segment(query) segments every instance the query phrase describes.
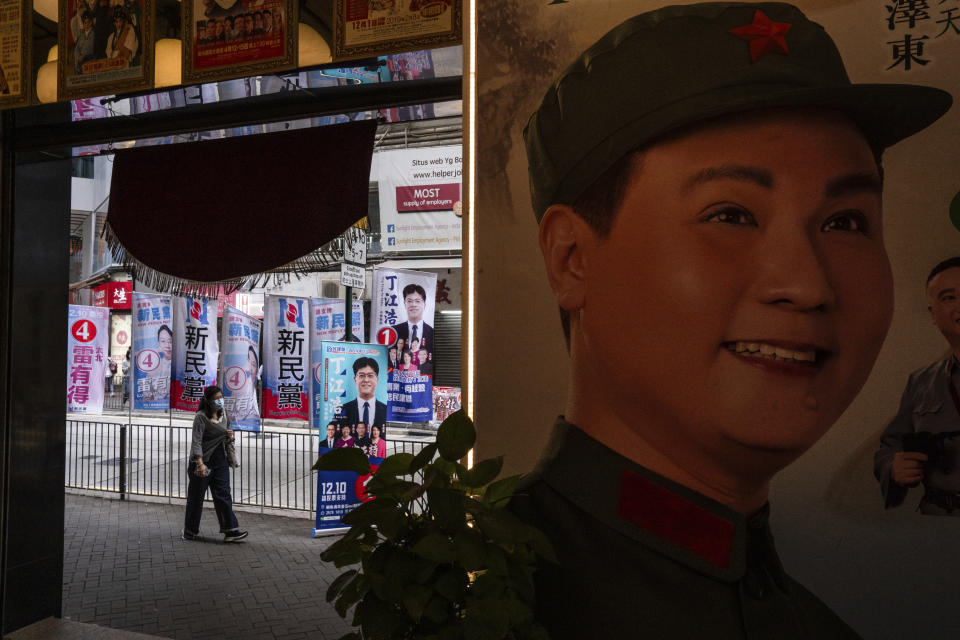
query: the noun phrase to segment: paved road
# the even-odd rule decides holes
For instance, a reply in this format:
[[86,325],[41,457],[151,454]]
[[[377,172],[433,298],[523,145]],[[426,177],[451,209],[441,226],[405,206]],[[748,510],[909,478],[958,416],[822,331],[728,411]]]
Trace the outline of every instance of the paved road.
[[185,542],[178,539],[183,519],[183,506],[72,495],[67,494],[65,514],[64,585],[63,618],[72,620],[177,639],[336,639],[351,630],[324,599],[325,590],[341,571],[320,561],[319,555],[336,538],[311,538],[311,520],[238,512],[239,523],[251,533],[245,544],[222,544],[212,509],[205,510],[200,532],[212,534],[208,542]]

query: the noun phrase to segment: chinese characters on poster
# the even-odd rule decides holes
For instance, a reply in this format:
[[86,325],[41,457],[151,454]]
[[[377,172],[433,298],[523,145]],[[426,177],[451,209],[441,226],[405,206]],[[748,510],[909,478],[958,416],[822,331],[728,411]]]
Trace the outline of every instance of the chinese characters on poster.
[[183,2],[183,14],[185,53],[183,59],[183,78],[185,82],[200,80],[210,81],[295,68],[297,61],[297,5],[289,0],[191,0]]
[[175,365],[173,370],[171,394],[171,404],[173,408],[189,411],[196,411],[205,388],[216,383],[219,352],[216,325],[217,301],[213,299],[187,297],[174,299],[174,313]]
[[461,41],[462,23],[462,0],[334,0],[334,47],[333,56],[335,60],[354,58],[408,50],[433,48],[457,44]]

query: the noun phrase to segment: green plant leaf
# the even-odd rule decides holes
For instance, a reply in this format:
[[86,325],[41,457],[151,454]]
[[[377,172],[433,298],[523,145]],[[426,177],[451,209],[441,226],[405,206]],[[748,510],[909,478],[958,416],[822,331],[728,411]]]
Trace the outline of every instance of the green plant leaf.
[[362,475],[370,473],[371,469],[366,455],[359,448],[351,447],[344,447],[329,451],[317,459],[312,468],[317,471],[353,471]]
[[463,598],[465,594],[468,582],[468,578],[466,572],[462,567],[454,566],[442,574],[435,582],[433,586],[433,590],[440,595],[451,602],[456,603],[460,602]]
[[437,443],[439,452],[442,458],[451,462],[457,461],[464,457],[473,446],[476,439],[476,431],[472,422],[462,409],[455,412],[442,422],[437,432]]
[[483,562],[485,554],[485,545],[481,535],[475,529],[467,528],[457,532],[454,536],[454,547],[458,562],[468,571],[475,571],[483,568]]
[[436,454],[438,449],[438,445],[434,442],[425,447],[415,456],[411,462],[407,472],[408,474],[412,474],[421,469],[431,462]]
[[411,550],[419,556],[428,560],[442,564],[446,564],[454,561],[456,556],[453,546],[449,539],[444,535],[437,532],[427,534],[414,545]]
[[483,497],[484,502],[494,508],[501,508],[507,505],[514,494],[520,475],[514,475],[496,481],[489,485],[484,492]]
[[352,526],[367,526],[375,523],[387,512],[396,512],[398,508],[395,502],[391,500],[383,498],[378,498],[362,504],[342,517],[342,523]]
[[[447,482],[457,473],[458,464],[454,462],[449,461],[442,458],[439,458],[431,464],[429,468],[436,470],[437,479],[444,477]],[[433,480],[429,483],[425,480],[424,484],[437,484],[436,479],[430,479]]]
[[[501,598],[491,597],[476,600],[467,606],[465,620],[469,623],[467,628],[484,629],[486,634],[473,636],[477,638],[504,638],[509,630],[509,619]],[[472,636],[468,633],[468,637]]]
[[396,453],[384,459],[377,470],[374,475],[379,478],[400,476],[407,475],[411,463],[414,458],[413,454],[409,453]]
[[428,587],[421,585],[410,585],[404,592],[402,598],[403,605],[410,616],[415,622],[419,622],[428,603],[433,595],[433,590]]
[[350,570],[337,577],[331,584],[326,593],[326,602],[332,602],[351,578],[357,574],[357,570]]
[[465,522],[466,514],[464,503],[464,497],[462,493],[453,489],[429,488],[427,493],[429,508],[443,529],[455,530],[463,526]]
[[365,581],[363,575],[358,573],[344,586],[335,604],[335,609],[342,618],[346,617],[347,610],[361,599],[367,591]]
[[559,562],[552,544],[545,534],[537,528],[528,524],[525,528],[526,539],[532,550],[543,559],[555,564]]
[[430,600],[424,610],[423,614],[426,619],[436,624],[440,624],[449,621],[451,614],[448,602],[441,597],[435,595]]
[[361,626],[364,638],[371,640],[389,639],[402,628],[411,626],[409,619],[399,611],[389,604],[378,598],[372,593],[368,593],[358,605],[358,610],[361,621]]
[[499,474],[502,468],[503,462],[503,455],[496,458],[486,459],[478,463],[464,474],[460,476],[461,481],[468,486],[476,488],[484,486],[494,480]]
[[528,537],[524,523],[507,510],[501,509],[476,514],[476,519],[483,533],[506,549],[511,551],[515,545],[526,542]]

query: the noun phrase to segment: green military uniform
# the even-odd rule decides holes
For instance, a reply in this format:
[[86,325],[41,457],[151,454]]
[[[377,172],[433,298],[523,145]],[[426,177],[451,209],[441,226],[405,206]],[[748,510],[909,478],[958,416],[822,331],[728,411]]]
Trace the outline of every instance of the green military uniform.
[[527,477],[510,506],[512,511],[547,534],[555,548],[560,564],[544,564],[536,575],[537,616],[554,640],[594,638],[690,638],[733,639],[856,638],[860,637],[821,601],[783,572],[768,525],[769,505],[748,520],[723,505],[641,467],[599,443],[571,424],[560,418],[551,437],[551,444],[534,473]]

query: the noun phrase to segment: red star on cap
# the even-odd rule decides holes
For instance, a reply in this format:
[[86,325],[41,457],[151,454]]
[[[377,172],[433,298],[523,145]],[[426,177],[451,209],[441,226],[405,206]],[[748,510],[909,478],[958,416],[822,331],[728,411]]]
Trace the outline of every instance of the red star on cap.
[[788,47],[784,37],[791,27],[791,23],[775,22],[758,9],[755,13],[751,24],[735,28],[728,31],[730,33],[749,42],[751,61],[756,62],[768,53],[774,52],[782,54],[789,54]]

